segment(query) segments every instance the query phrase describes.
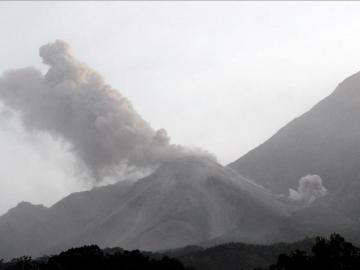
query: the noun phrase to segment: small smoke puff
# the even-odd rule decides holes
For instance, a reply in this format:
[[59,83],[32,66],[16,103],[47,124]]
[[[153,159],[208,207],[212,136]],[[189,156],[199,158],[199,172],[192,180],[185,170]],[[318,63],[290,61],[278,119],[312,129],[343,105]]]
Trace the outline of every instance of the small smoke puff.
[[289,198],[293,200],[306,202],[306,203],[310,204],[311,203],[318,198],[324,196],[328,193],[327,192],[326,188],[322,185],[322,180],[320,176],[316,175],[308,175],[304,177],[302,177],[299,181],[299,185],[297,190],[291,189],[289,189]]
[[59,40],[54,43],[47,44],[42,46],[39,50],[39,54],[42,59],[43,59],[43,63],[44,63],[50,66],[55,66],[55,65],[59,66],[62,62],[65,65],[70,62],[72,57],[72,53],[69,45],[66,43],[62,41]]
[[160,144],[163,145],[168,145],[170,141],[170,139],[168,135],[166,130],[164,129],[160,129],[158,130],[157,130],[155,134],[154,141],[155,141]]
[[43,60],[50,68],[45,75],[33,68],[20,69],[7,72],[0,80],[0,98],[6,106],[19,112],[23,125],[29,130],[39,131],[48,133],[67,142],[71,145],[71,149],[89,170],[94,179],[100,181],[105,177],[117,171],[119,167],[127,166],[131,168],[147,169],[157,167],[163,160],[183,154],[183,147],[169,145],[170,140],[165,129],[154,131],[151,127],[135,110],[130,102],[117,91],[106,85],[100,75],[74,57],[68,44],[62,41],[58,41],[40,47],[39,53]]

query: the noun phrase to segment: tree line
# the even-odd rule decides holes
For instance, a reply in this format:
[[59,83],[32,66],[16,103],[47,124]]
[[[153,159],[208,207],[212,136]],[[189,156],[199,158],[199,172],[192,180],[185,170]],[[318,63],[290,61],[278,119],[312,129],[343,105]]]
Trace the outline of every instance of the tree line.
[[83,269],[90,270],[139,270],[143,269],[156,270],[191,270],[183,266],[181,262],[176,259],[165,256],[159,259],[156,259],[144,254],[138,250],[130,251],[119,250],[114,252],[106,252],[95,245],[90,245],[77,248],[73,248],[54,256],[33,259],[30,257],[22,257],[13,259],[7,262],[0,261],[0,270],[79,270]]
[[[34,259],[25,256],[7,261],[0,260],[0,270],[78,270],[82,269],[93,270],[179,270],[192,270],[196,269],[191,265],[196,265],[196,253],[193,254],[194,259],[192,264],[183,264],[180,259],[173,258],[162,254],[145,253],[138,250],[130,251],[126,251],[119,248],[106,249],[102,250],[97,245],[90,245],[77,248],[73,248],[56,255]],[[256,268],[253,270],[356,270],[360,270],[360,249],[344,239],[340,234],[333,234],[328,238],[320,237],[316,237],[311,249],[306,251],[297,249],[280,254],[274,264],[264,268]],[[229,253],[224,252],[221,261],[221,269],[233,269],[234,260],[229,257]],[[214,260],[219,261],[219,257],[213,258],[209,257],[205,264],[198,264],[200,269],[214,269],[210,266],[217,264]],[[230,248],[226,245],[218,247],[223,249]],[[244,269],[239,263],[237,269]],[[238,253],[239,258],[238,262],[241,261],[242,256]]]
[[335,270],[360,270],[360,249],[351,243],[346,241],[343,237],[338,234],[332,234],[328,239],[321,237],[317,237],[313,246],[310,252],[298,250],[293,251],[288,254],[280,254],[276,263],[266,268],[259,268],[255,270]]

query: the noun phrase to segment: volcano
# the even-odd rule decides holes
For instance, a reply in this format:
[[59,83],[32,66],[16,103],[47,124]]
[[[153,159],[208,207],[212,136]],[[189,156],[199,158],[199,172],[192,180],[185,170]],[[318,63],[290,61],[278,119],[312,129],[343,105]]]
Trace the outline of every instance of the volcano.
[[284,201],[283,197],[275,195],[265,189],[242,177],[232,169],[224,167],[212,160],[198,157],[185,157],[166,162],[150,175],[135,182],[126,181],[84,192],[75,193],[68,196],[49,208],[23,203],[12,209],[0,218],[0,254],[8,258],[25,254],[34,255],[47,254],[75,246],[94,243],[104,247],[119,246],[127,249],[158,250],[174,248],[192,244],[201,244],[213,241],[220,242],[227,241],[230,235],[232,239],[253,243],[265,243],[284,239],[283,226],[289,215],[297,206]]

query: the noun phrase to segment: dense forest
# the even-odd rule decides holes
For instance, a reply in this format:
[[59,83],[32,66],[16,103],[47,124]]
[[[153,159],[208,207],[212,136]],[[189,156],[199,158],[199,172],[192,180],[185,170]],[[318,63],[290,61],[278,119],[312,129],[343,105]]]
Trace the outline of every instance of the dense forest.
[[277,263],[267,268],[259,268],[256,270],[319,270],[323,269],[330,270],[356,270],[360,269],[360,249],[347,241],[344,238],[337,234],[332,234],[328,240],[322,237],[317,237],[310,253],[300,250],[296,250],[288,254],[281,254],[278,258]]
[[280,254],[288,254],[292,251],[297,250],[302,250],[307,252],[311,251],[315,239],[311,238],[306,238],[304,240],[292,243],[279,243],[268,245],[257,245],[241,243],[229,243],[207,248],[203,248],[196,246],[191,246],[167,252],[166,255],[177,258],[186,266],[191,266],[198,270],[224,270],[224,265],[227,270],[252,270],[259,267],[266,267],[276,262],[276,261]]
[[265,246],[236,243],[227,244],[205,249],[200,247],[188,247],[163,253],[155,253],[141,252],[137,250],[128,251],[117,248],[101,249],[95,245],[73,248],[52,256],[33,259],[29,257],[16,258],[5,262],[0,259],[0,270],[73,270],[84,269],[111,270],[115,269],[130,270],[154,269],[159,270],[207,270],[224,269],[229,270],[234,269],[243,270],[247,269],[262,270],[317,270],[321,269],[332,270],[360,270],[360,249],[347,241],[341,236],[333,233],[329,238],[318,237],[314,239],[306,239],[302,241],[290,244],[283,243]]
[[30,257],[23,257],[14,259],[8,262],[0,261],[0,270],[78,270],[82,269],[91,270],[120,270],[139,270],[143,269],[154,270],[189,270],[192,268],[186,268],[176,259],[164,256],[160,259],[151,258],[137,250],[133,251],[126,251],[119,249],[111,249],[103,250],[94,245],[70,249],[57,255],[35,259],[31,259]]

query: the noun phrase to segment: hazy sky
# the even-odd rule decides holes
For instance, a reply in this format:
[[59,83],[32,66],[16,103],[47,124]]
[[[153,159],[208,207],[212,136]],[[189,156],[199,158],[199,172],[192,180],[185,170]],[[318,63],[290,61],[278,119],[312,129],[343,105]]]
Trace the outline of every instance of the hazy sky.
[[[0,71],[27,66],[36,66],[45,72],[46,68],[37,54],[40,46],[58,39],[63,39],[72,45],[75,55],[104,76],[106,81],[131,100],[136,110],[156,129],[163,127],[167,129],[173,143],[202,147],[216,155],[222,164],[226,164],[238,158],[268,138],[285,124],[308,109],[331,92],[342,79],[360,70],[360,2],[203,2],[0,2]],[[0,130],[0,213],[22,200],[50,204],[70,192],[80,189],[73,163],[73,157],[62,149],[61,145],[45,135],[25,133],[17,123],[7,120],[2,112]]]

